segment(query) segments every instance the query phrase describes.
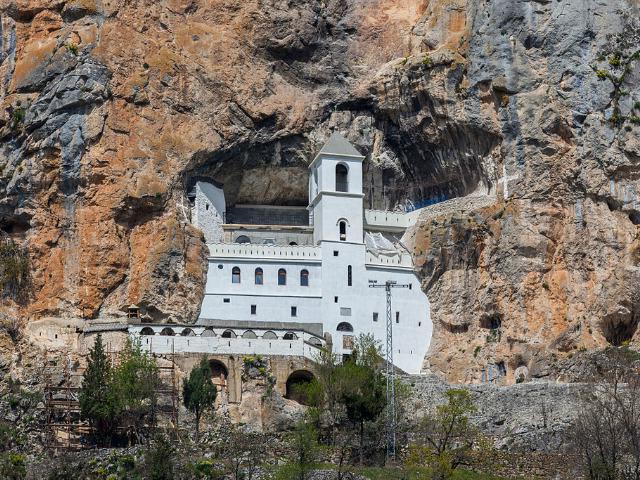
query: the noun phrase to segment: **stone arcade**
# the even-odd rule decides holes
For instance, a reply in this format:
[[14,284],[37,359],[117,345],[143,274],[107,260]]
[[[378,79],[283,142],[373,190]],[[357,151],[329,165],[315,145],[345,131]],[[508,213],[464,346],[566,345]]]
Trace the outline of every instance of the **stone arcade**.
[[360,333],[372,333],[383,345],[385,340],[386,302],[383,290],[368,288],[371,282],[383,283],[389,280],[412,285],[407,289],[393,291],[394,363],[407,373],[419,373],[431,339],[432,329],[428,300],[414,271],[411,255],[403,245],[402,235],[417,215],[412,213],[365,210],[363,205],[362,164],[364,157],[340,134],[334,132],[309,166],[309,202],[307,207],[282,207],[258,205],[226,206],[223,186],[211,180],[198,179],[190,193],[192,222],[203,231],[209,249],[207,283],[199,321],[190,326],[132,324],[129,329],[133,336],[143,335],[143,345],[157,353],[201,353],[231,355],[258,354],[269,356],[292,356],[314,360],[318,347],[328,344],[339,356],[350,355],[355,337]]

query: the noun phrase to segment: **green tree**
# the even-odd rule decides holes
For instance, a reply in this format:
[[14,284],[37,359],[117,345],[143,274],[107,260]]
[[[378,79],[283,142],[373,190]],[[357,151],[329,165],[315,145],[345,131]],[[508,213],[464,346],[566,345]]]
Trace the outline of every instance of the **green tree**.
[[291,465],[293,469],[294,478],[298,480],[306,480],[310,472],[317,461],[319,453],[319,446],[317,442],[317,433],[313,424],[306,421],[302,421],[297,424],[295,429],[290,438],[290,444],[293,454]]
[[339,375],[343,377],[341,399],[346,411],[347,418],[358,429],[359,445],[359,460],[362,465],[364,458],[365,436],[365,423],[375,421],[386,408],[386,380],[378,368],[380,364],[380,357],[378,347],[371,335],[360,335],[357,340],[351,359],[342,364],[338,369]]
[[119,357],[119,364],[113,371],[112,392],[114,396],[115,410],[119,426],[123,427],[130,443],[140,443],[145,425],[154,425],[157,402],[157,391],[159,384],[158,367],[155,360],[147,352],[143,352],[139,341],[133,342],[129,339]]
[[226,472],[230,474],[234,480],[252,480],[257,472],[258,468],[264,461],[267,454],[267,437],[263,434],[249,431],[240,426],[230,425],[227,440],[224,445],[222,451],[222,456]]
[[116,414],[112,389],[112,367],[109,359],[105,352],[102,336],[98,333],[94,345],[90,350],[86,369],[84,373],[79,400],[82,418],[87,419],[94,432],[99,444],[103,444],[109,440],[113,432]]
[[200,418],[205,411],[214,407],[214,403],[217,395],[217,389],[212,380],[211,370],[207,360],[203,358],[198,366],[194,367],[183,384],[183,400],[185,407],[195,415],[196,425],[196,442],[199,441]]
[[476,427],[471,424],[469,417],[476,409],[469,391],[464,389],[449,389],[446,393],[447,403],[437,406],[434,414],[428,415],[424,418],[420,430],[423,443],[411,446],[408,464],[425,464],[433,469],[433,480],[445,480],[451,478],[454,470],[459,467],[472,465],[476,459],[481,458],[485,464],[489,462],[491,454],[489,444]]

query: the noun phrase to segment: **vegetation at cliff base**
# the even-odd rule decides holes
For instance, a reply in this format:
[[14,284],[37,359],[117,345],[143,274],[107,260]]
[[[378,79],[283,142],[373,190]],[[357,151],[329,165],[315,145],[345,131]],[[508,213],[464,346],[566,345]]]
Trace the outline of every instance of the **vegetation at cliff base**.
[[119,354],[117,365],[113,365],[105,353],[102,338],[98,333],[94,346],[90,350],[87,368],[84,374],[79,398],[82,418],[86,419],[93,428],[98,445],[111,445],[116,436],[126,438],[127,444],[140,443],[148,437],[148,430],[155,422],[157,395],[156,391],[159,383],[158,368],[155,360],[142,350],[139,342],[127,341],[124,348]]
[[185,407],[195,415],[195,425],[196,441],[199,441],[200,420],[203,412],[213,409],[217,394],[217,388],[213,383],[211,370],[207,361],[204,357],[199,364],[193,368],[183,385],[183,400]]

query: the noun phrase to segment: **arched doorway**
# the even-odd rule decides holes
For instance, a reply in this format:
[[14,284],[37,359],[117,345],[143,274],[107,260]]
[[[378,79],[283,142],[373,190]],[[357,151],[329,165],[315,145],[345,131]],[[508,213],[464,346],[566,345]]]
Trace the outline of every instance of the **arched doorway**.
[[286,384],[286,391],[285,398],[292,400],[304,405],[308,405],[309,401],[308,394],[306,387],[313,381],[314,377],[313,373],[307,370],[296,370],[289,375]]
[[211,372],[211,376],[213,384],[216,385],[218,393],[216,400],[216,404],[227,403],[228,379],[229,374],[226,366],[221,360],[211,359],[209,362],[209,367]]

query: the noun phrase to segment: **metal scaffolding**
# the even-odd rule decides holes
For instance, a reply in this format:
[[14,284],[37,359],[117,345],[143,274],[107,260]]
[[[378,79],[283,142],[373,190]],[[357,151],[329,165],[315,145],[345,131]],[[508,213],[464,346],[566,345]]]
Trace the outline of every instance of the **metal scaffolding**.
[[386,431],[387,439],[387,459],[393,461],[396,459],[396,406],[395,383],[395,368],[393,360],[393,329],[392,306],[392,297],[391,292],[393,288],[407,288],[412,289],[411,284],[399,284],[395,281],[387,281],[383,284],[379,284],[374,280],[369,280],[369,288],[385,288],[386,296],[386,350],[385,355],[386,367],[386,389],[387,411],[387,427]]

